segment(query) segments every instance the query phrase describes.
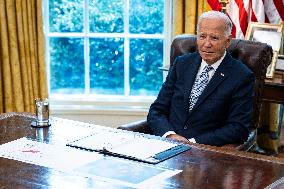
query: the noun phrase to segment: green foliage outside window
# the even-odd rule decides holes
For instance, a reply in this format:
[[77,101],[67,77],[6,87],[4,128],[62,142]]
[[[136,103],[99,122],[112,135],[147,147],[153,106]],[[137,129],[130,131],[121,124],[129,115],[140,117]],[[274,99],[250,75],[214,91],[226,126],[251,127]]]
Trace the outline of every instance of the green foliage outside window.
[[124,95],[124,56],[123,57],[124,50],[123,39],[103,38],[91,38],[90,41],[90,83],[91,93],[102,94],[117,94]]
[[[162,83],[162,72],[157,68],[163,65],[163,39],[145,39],[145,35],[150,34],[163,34],[164,26],[164,0],[129,0],[129,18],[125,18],[125,0],[89,0],[88,8],[85,10],[84,0],[49,0],[49,33],[58,33],[96,33],[127,34],[122,37],[95,37],[89,36],[88,38],[80,37],[57,37],[53,35],[49,37],[50,64],[50,85],[51,93],[74,94],[83,94],[85,90],[85,65],[89,65],[89,73],[90,93],[95,94],[110,94],[125,95],[125,60],[124,56],[125,50],[125,40],[128,33],[133,34],[145,34],[143,38],[136,37],[134,38],[129,37],[129,70],[127,70],[129,77],[130,95],[156,95]],[[88,44],[89,58],[85,61],[84,52],[84,45]],[[129,31],[125,31],[125,19],[129,21]],[[84,24],[84,19],[88,19],[88,25]],[[88,14],[83,13],[88,10]]]
[[83,93],[85,85],[84,82],[84,60],[83,43],[83,39],[73,38],[52,38],[48,41],[50,41],[50,69],[51,91],[58,93],[65,94],[74,94]]

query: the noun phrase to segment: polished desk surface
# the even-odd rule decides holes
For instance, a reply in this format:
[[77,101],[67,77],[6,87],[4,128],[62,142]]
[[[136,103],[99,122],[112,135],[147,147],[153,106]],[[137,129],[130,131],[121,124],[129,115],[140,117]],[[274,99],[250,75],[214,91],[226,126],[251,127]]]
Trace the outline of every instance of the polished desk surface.
[[[222,188],[237,189],[241,188],[248,189],[254,189],[263,188],[270,185],[280,179],[280,184],[275,183],[272,188],[283,188],[282,178],[284,175],[284,160],[276,157],[272,157],[238,151],[230,151],[225,148],[215,147],[197,144],[191,144],[192,149],[186,152],[155,165],[171,169],[179,169],[183,171],[174,176],[163,181],[158,185],[153,188],[195,188],[218,189]],[[105,188],[125,188],[125,186],[110,182],[100,180],[90,177],[79,176],[73,173],[21,162],[4,158],[0,158],[0,184],[1,188]],[[55,144],[65,144],[70,136],[66,133],[80,134],[81,130],[76,125],[69,121],[68,124],[64,124],[65,120],[57,118],[52,118],[52,126],[48,128],[34,128],[30,127],[30,123],[35,119],[33,115],[28,113],[9,113],[0,115],[0,131],[1,135],[0,144],[6,143],[13,140],[23,137],[30,137],[39,141]],[[101,170],[106,172],[110,172],[113,170]]]

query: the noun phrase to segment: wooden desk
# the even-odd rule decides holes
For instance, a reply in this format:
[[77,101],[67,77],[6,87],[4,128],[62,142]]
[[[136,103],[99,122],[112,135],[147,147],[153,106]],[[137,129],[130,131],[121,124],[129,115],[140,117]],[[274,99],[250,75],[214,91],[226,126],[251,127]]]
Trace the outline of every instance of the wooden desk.
[[281,104],[280,107],[278,122],[278,126],[277,131],[279,138],[280,136],[282,126],[284,111],[284,72],[282,71],[276,71],[273,78],[271,79],[267,79],[266,78],[264,87],[262,100],[268,102],[276,103]]
[[265,101],[282,104],[284,104],[284,72],[276,71],[273,79],[266,79],[265,82],[264,88],[263,95],[262,99]]
[[[237,151],[229,151],[224,148],[213,147],[204,145],[193,144],[191,150],[155,165],[161,167],[172,169],[179,169],[183,172],[163,181],[154,187],[167,189],[172,188],[205,188],[209,189],[230,188],[248,188],[261,189],[280,179],[284,176],[284,159]],[[119,184],[101,180],[91,177],[79,176],[73,172],[63,171],[3,158],[0,158],[0,186],[6,188],[68,188],[125,188],[125,186]],[[34,115],[23,113],[21,114],[15,113],[0,115],[0,145],[19,138],[27,136],[34,139],[57,145],[64,145],[70,138],[70,133],[78,135],[82,132],[76,125],[69,121],[56,118],[52,118],[53,123],[51,127],[42,129],[37,129],[30,127],[30,123],[34,120]],[[279,188],[284,187],[284,184],[280,182],[280,184],[270,188]],[[105,174],[112,173],[112,169],[108,170],[102,170]],[[144,163],[138,163],[137,169]]]

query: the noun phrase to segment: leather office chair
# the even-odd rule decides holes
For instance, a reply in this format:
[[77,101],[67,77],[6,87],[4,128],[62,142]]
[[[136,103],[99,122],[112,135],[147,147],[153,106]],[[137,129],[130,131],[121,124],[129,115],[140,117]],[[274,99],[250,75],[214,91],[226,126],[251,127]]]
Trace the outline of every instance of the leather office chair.
[[[251,149],[255,146],[256,142],[256,130],[259,126],[261,105],[262,105],[261,99],[266,72],[267,68],[271,62],[272,56],[272,48],[268,45],[263,43],[248,41],[247,40],[233,39],[228,50],[233,57],[240,60],[250,68],[254,72],[255,76],[254,96],[253,111],[253,118],[251,127],[251,131],[248,139],[245,143],[241,144],[229,144],[225,147],[241,150],[247,151]],[[181,35],[176,37],[173,41],[171,45],[170,60],[170,64],[172,64],[177,56],[178,56],[192,52],[197,51],[196,40],[197,40],[196,36],[192,35]],[[151,129],[147,125],[146,120],[143,120],[131,123],[120,126],[119,129],[127,130],[144,133],[151,134]]]

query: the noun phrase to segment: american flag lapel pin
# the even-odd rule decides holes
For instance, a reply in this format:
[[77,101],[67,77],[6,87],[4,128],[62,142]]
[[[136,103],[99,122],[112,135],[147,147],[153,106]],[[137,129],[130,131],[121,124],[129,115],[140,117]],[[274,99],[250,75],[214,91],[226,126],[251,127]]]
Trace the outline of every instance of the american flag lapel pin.
[[223,73],[220,74],[223,78],[224,74]]

